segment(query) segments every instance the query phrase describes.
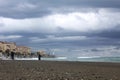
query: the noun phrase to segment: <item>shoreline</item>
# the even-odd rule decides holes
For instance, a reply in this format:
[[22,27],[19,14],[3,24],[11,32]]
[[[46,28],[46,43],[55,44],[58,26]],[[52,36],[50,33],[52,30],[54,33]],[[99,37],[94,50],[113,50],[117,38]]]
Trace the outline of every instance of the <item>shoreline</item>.
[[28,60],[30,61],[22,60],[0,60],[0,80],[120,80],[120,63],[102,62],[80,62],[74,61],[76,62],[66,61],[40,61]]
[[[120,63],[120,59],[110,59],[113,58],[117,58],[115,57],[111,57],[107,58],[110,60],[106,60],[102,59],[100,60],[96,58],[95,59],[93,58],[88,59],[84,58],[83,60],[83,58],[79,59],[71,59],[73,60],[68,59],[54,58],[46,58],[42,57],[41,60],[44,61],[58,61],[62,62],[60,61],[65,62],[92,62],[90,63],[94,62],[93,63],[97,62],[104,63]],[[23,58],[15,57],[14,61],[15,60],[20,61],[18,60],[23,61],[33,61],[31,60],[36,61],[39,59],[36,57],[30,58],[32,57]],[[13,60],[9,57],[7,58],[5,57],[1,57],[0,60]],[[120,58],[119,56],[118,58]]]

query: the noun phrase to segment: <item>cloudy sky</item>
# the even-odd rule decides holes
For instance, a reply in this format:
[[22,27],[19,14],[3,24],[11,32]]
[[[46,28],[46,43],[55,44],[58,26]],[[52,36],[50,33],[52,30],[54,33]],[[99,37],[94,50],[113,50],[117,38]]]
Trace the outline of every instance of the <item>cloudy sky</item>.
[[[24,45],[29,46],[34,49],[56,49],[56,51],[64,50],[64,51],[71,52],[75,51],[74,53],[78,55],[84,51],[82,55],[109,55],[107,56],[115,55],[120,56],[120,51],[119,53],[120,45],[120,0],[0,0],[0,40],[3,41],[13,41],[17,43],[19,45]],[[86,50],[87,50],[89,54],[84,54]],[[72,49],[74,51],[68,51]],[[66,55],[63,51],[64,54],[61,55]],[[101,51],[102,48],[102,53]],[[78,51],[81,50],[80,52]]]

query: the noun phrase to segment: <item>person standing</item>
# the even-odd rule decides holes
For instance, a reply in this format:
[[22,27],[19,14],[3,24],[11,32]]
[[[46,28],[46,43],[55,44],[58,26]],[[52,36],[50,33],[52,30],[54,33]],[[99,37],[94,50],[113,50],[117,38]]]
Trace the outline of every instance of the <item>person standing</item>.
[[10,49],[8,49],[4,52],[8,55],[5,56],[9,57],[10,55]]
[[0,61],[2,58],[2,50],[0,50]]
[[14,60],[14,56],[15,54],[14,50],[12,51],[11,52],[11,59]]
[[41,60],[41,56],[42,57],[40,53],[41,52],[37,52],[38,58],[38,60]]
[[39,53],[38,58],[39,56],[39,60],[41,60],[41,56],[42,57]]

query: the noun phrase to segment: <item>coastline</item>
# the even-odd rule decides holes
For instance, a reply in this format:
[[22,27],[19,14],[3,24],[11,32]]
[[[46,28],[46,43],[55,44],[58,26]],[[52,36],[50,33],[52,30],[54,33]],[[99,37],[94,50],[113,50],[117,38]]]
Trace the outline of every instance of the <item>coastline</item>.
[[9,60],[5,60],[7,61],[1,60],[0,63],[0,80],[120,80],[120,63],[116,63],[100,62],[80,62],[62,61],[31,61],[33,60],[26,61],[22,60],[24,61],[13,60],[15,61]]

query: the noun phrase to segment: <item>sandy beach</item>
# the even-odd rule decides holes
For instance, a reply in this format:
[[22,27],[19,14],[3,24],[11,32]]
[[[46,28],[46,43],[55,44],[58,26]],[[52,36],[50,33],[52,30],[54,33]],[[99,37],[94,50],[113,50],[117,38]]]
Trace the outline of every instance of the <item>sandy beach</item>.
[[120,63],[110,63],[86,62],[70,62],[48,61],[16,61],[5,61],[1,60],[0,63],[0,80],[120,80]]

